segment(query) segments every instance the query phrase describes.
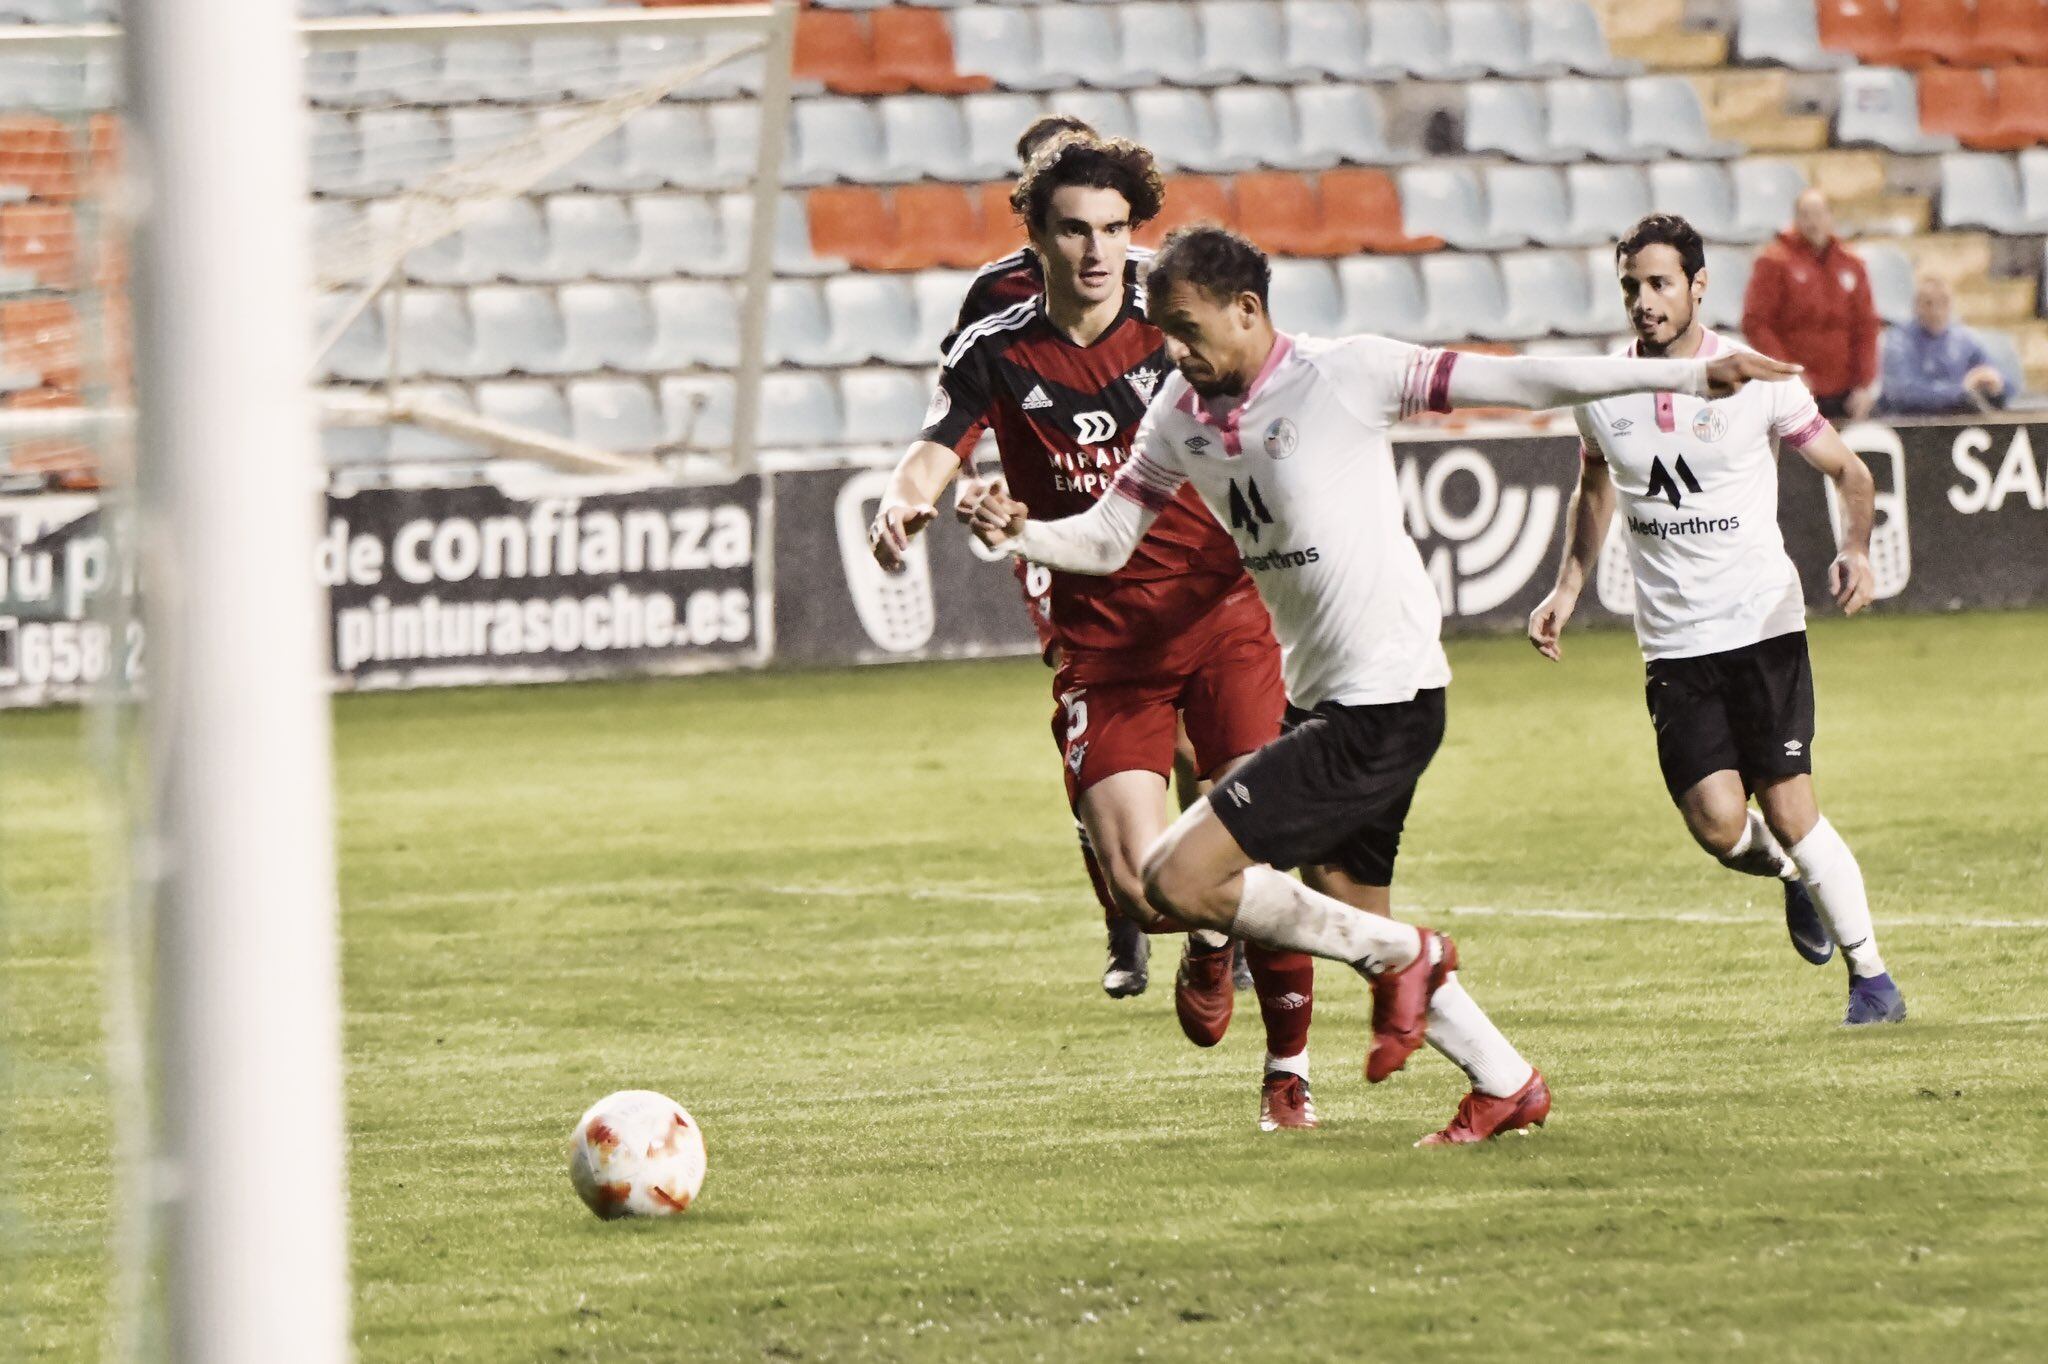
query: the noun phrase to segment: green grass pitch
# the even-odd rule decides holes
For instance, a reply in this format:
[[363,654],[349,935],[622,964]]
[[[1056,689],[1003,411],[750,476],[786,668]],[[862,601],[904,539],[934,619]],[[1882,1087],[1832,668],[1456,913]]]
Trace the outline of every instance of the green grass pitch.
[[[1557,1105],[1546,1132],[1477,1150],[1418,1152],[1409,1143],[1450,1116],[1463,1078],[1428,1051],[1385,1086],[1362,1083],[1366,990],[1324,964],[1312,1046],[1321,1131],[1263,1136],[1254,1129],[1259,1032],[1249,996],[1220,1048],[1189,1048],[1171,1018],[1169,941],[1144,998],[1115,1003],[1098,992],[1100,938],[1059,794],[1045,673],[1031,661],[345,698],[337,703],[355,1324],[362,1361],[1021,1359],[2038,1359],[2048,1308],[2048,614],[1817,622],[1819,794],[1864,865],[1887,955],[1913,1010],[1905,1026],[1845,1033],[1843,976],[1793,956],[1771,886],[1726,872],[1692,848],[1658,784],[1632,640],[1577,634],[1558,668],[1512,638],[1457,641],[1448,743],[1421,787],[1395,895],[1407,914],[1456,933],[1472,990],[1551,1080]],[[90,786],[80,774],[76,713],[0,717],[7,1130],[0,1200],[0,1357],[92,1360],[105,1333],[110,1127],[101,1040]],[[711,1172],[697,1210],[666,1224],[600,1224],[575,1201],[564,1172],[565,1135],[591,1099],[638,1085],[674,1094],[706,1129]]]

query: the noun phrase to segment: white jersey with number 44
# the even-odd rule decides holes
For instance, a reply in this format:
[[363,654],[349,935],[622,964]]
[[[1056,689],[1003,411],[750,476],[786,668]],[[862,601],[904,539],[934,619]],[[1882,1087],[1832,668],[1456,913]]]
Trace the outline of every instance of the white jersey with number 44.
[[[1778,520],[1778,475],[1774,435],[1797,449],[1828,428],[1803,382],[1796,378],[1776,383],[1753,382],[1731,397],[1708,401],[1680,393],[1637,394],[1601,400],[1576,408],[1584,459],[1604,461],[1611,475],[1635,584],[1635,623],[1642,652],[1647,659],[1700,656],[1735,649],[1804,628],[1802,584],[1785,548]],[[1730,349],[1731,342],[1705,331],[1698,356],[1703,359]]]
[[1274,620],[1289,701],[1306,709],[1329,700],[1355,706],[1398,702],[1449,682],[1449,666],[1440,643],[1441,609],[1438,594],[1404,522],[1388,428],[1423,409],[1447,410],[1449,376],[1456,354],[1367,335],[1330,340],[1280,336],[1262,370],[1242,397],[1203,402],[1177,372],[1168,377],[1150,405],[1130,458],[1111,489],[1157,511],[1188,481],[1214,516],[1231,534]]

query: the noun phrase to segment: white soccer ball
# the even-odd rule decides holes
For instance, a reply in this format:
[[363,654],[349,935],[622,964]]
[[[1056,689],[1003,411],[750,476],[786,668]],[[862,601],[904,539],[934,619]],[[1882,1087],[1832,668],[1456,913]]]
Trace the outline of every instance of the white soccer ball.
[[607,1095],[583,1114],[572,1134],[569,1153],[571,1181],[584,1203],[601,1218],[670,1216],[686,1212],[696,1198],[706,1173],[706,1151],[701,1131],[689,1114],[673,1100],[653,1091],[629,1090]]

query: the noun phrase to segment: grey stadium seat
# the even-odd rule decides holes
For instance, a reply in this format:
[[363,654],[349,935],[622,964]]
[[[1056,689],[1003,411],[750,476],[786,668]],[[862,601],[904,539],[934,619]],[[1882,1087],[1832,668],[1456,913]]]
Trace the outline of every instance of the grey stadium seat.
[[1339,153],[1326,147],[1305,149],[1293,99],[1287,90],[1265,85],[1240,85],[1217,90],[1210,97],[1217,129],[1216,155],[1220,161],[1240,167],[1264,166],[1298,170],[1328,168],[1343,159]]
[[1449,34],[1441,5],[1431,0],[1377,0],[1366,7],[1370,58],[1375,71],[1385,73],[1399,72],[1426,79],[1467,80],[1485,74],[1482,67],[1460,64],[1453,60]]
[[1291,65],[1339,79],[1363,79],[1375,74],[1371,63],[1369,37],[1362,8],[1350,0],[1284,0],[1282,10],[1285,32],[1285,58]]
[[1066,3],[1045,5],[1035,12],[1041,62],[1057,53],[1056,62],[1047,61],[1063,72],[1068,80],[1103,89],[1125,89],[1155,85],[1162,79],[1161,73],[1137,61],[1127,61],[1116,10],[1108,8]]
[[1855,244],[1854,250],[1863,259],[1871,287],[1874,305],[1879,315],[1887,324],[1900,325],[1911,319],[1913,312],[1913,298],[1916,286],[1914,266],[1910,258],[1895,246],[1879,241],[1863,241]]
[[1528,46],[1530,61],[1540,66],[1595,76],[1614,76],[1632,74],[1640,68],[1634,62],[1618,59],[1611,54],[1600,20],[1585,0],[1530,0]]
[[1529,54],[1527,18],[1523,7],[1501,0],[1451,0],[1443,6],[1448,35],[1449,59],[1454,66],[1482,69],[1509,78],[1553,74],[1559,74],[1534,61]]
[[1726,241],[1734,239],[1734,200],[1727,173],[1719,164],[1668,161],[1649,166],[1648,173],[1653,212],[1678,214],[1684,217],[1709,241]]
[[1465,145],[1470,152],[1498,152],[1525,162],[1560,162],[1579,159],[1577,151],[1553,148],[1546,134],[1547,114],[1537,86],[1507,82],[1489,81],[1469,83],[1465,88]]
[[960,100],[966,135],[965,161],[972,179],[990,180],[1008,177],[1016,171],[1015,141],[1025,127],[1043,112],[1044,102],[1031,94],[990,92],[965,96]]
[[1338,330],[1343,333],[1372,332],[1409,340],[1429,340],[1429,318],[1420,278],[1412,261],[1398,257],[1348,257],[1336,265],[1343,310]]
[[919,345],[916,305],[910,282],[902,276],[857,272],[827,279],[823,284],[824,300],[832,331],[831,351],[844,363],[863,363],[876,360],[902,364],[923,362],[931,355]]
[[648,291],[656,331],[646,361],[649,370],[663,370],[695,367],[730,368],[739,364],[739,301],[734,287],[723,282],[706,280],[674,280],[655,283]]
[[1230,83],[1238,74],[1230,65],[1211,66],[1204,50],[1196,7],[1181,0],[1121,0],[1114,7],[1119,29],[1121,58],[1126,67],[1130,85],[1165,83],[1203,86]]
[[472,379],[502,372],[479,365],[475,330],[467,298],[460,291],[412,288],[399,295],[398,372],[403,377],[429,376],[445,379]]
[[1500,235],[1488,228],[1484,198],[1477,172],[1470,166],[1451,163],[1408,168],[1399,173],[1399,192],[1402,205],[1404,230],[1411,236],[1435,235],[1464,250],[1492,250],[1521,244],[1527,240],[1523,235]]
[[960,101],[948,96],[914,94],[884,97],[879,102],[883,150],[893,178],[961,182],[983,177],[969,162],[966,126]]
[[1926,132],[1920,125],[1916,82],[1911,72],[1879,67],[1861,67],[1845,71],[1838,77],[1835,140],[1843,146],[1878,146],[1901,153],[1928,154],[1955,150],[1959,144],[1953,136]]
[[1505,253],[1498,258],[1504,291],[1513,316],[1510,330],[1531,338],[1549,331],[1574,336],[1598,336],[1610,329],[1616,316],[1604,294],[1596,295],[1589,280],[1587,253],[1566,251],[1529,251]]
[[1285,20],[1267,0],[1203,0],[1198,9],[1203,68],[1261,84],[1287,84],[1316,79],[1321,68],[1296,62],[1289,58]]
[[603,377],[570,382],[566,394],[573,438],[581,443],[608,450],[624,452],[651,451],[662,442],[662,421],[653,391],[644,380]]
[[1500,341],[1525,339],[1547,331],[1547,323],[1534,317],[1532,308],[1511,308],[1496,261],[1489,255],[1445,252],[1421,258],[1420,269],[1427,308],[1424,330],[1434,339],[1452,341],[1474,337]]
[[1730,164],[1734,204],[1733,239],[1746,242],[1761,242],[1774,235],[1790,222],[1794,203],[1807,186],[1806,174],[1796,162],[1764,158],[1738,160]]
[[1284,259],[1273,260],[1269,294],[1271,313],[1277,325],[1287,332],[1321,336],[1336,336],[1342,332],[1345,319],[1344,305],[1332,266],[1325,261]]
[[2044,230],[2027,224],[2016,165],[2012,159],[2002,154],[1957,152],[1941,156],[1939,209],[1942,227],[1982,227],[2004,235]]
[[477,385],[475,392],[478,414],[486,418],[532,428],[566,440],[573,434],[565,398],[557,384],[536,380],[496,380]]
[[1033,10],[1014,6],[971,4],[954,11],[948,18],[954,45],[956,65],[961,72],[986,74],[1005,90],[1029,91],[1051,89],[1069,83],[1070,75],[1056,67],[1048,70],[1042,63],[1039,28]]
[[810,449],[842,443],[842,419],[836,386],[824,375],[805,372],[767,374],[762,382],[759,442],[765,447]]
[[1390,145],[1387,139],[1385,115],[1377,92],[1370,86],[1355,84],[1306,85],[1295,88],[1294,99],[1301,157],[1318,166],[1341,162],[1368,165],[1398,165],[1415,159]]
[[734,401],[734,381],[730,375],[665,376],[659,386],[663,427],[663,444],[703,452],[724,451],[731,445]]
[[1740,0],[1735,18],[1734,51],[1744,63],[1766,62],[1805,71],[1833,70],[1854,64],[1853,56],[1828,51],[1821,46],[1815,10],[1811,0]]
[[917,374],[895,367],[851,369],[840,374],[843,440],[849,444],[887,446],[899,450],[920,428],[929,393]]
[[1644,160],[1644,154],[1630,141],[1624,97],[1616,85],[1598,80],[1562,79],[1549,82],[1545,89],[1547,143],[1558,152],[1610,161]]
[[557,294],[569,350],[593,358],[593,368],[642,372],[655,367],[650,363],[657,333],[651,303],[644,288],[634,284],[602,283],[566,284]]
[[1575,243],[1569,228],[1569,203],[1562,174],[1553,168],[1529,166],[1488,167],[1484,173],[1487,232],[1495,238],[1520,240],[1551,245]]
[[1163,88],[1134,92],[1130,98],[1139,141],[1153,151],[1163,170],[1221,173],[1247,169],[1259,163],[1254,156],[1235,157],[1223,145],[1208,93],[1198,90]]
[[1565,178],[1572,208],[1566,229],[1574,245],[1615,241],[1628,226],[1651,211],[1648,183],[1642,168],[1635,166],[1586,163],[1566,167]]
[[1699,158],[1734,157],[1745,149],[1738,143],[1713,137],[1698,93],[1689,81],[1676,76],[1650,76],[1631,79],[1625,83],[1628,117],[1628,133],[1631,143],[1644,154]]

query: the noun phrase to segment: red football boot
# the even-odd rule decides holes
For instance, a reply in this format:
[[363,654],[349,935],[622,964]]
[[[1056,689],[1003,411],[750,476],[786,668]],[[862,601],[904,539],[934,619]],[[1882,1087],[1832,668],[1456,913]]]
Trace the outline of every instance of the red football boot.
[[1271,1071],[1265,1075],[1262,1086],[1259,1126],[1261,1131],[1273,1131],[1283,1129],[1314,1129],[1319,1124],[1307,1081],[1298,1075],[1282,1071]]
[[1428,928],[1419,928],[1420,950],[1408,967],[1375,975],[1369,979],[1373,997],[1372,1028],[1373,1040],[1364,1071],[1369,1082],[1378,1083],[1398,1071],[1424,1040],[1429,1000],[1458,963],[1455,943],[1447,936]]
[[1484,1095],[1474,1090],[1463,1098],[1452,1121],[1446,1128],[1422,1138],[1415,1144],[1419,1147],[1458,1144],[1476,1144],[1510,1131],[1522,1131],[1543,1125],[1551,1109],[1551,1097],[1541,1073],[1532,1069],[1532,1077],[1514,1095],[1503,1097]]
[[1183,952],[1175,980],[1175,1007],[1183,1032],[1197,1047],[1214,1047],[1224,1036],[1234,1012],[1235,993],[1232,977],[1233,950],[1229,944],[1213,950],[1199,947],[1191,934],[1184,939]]

